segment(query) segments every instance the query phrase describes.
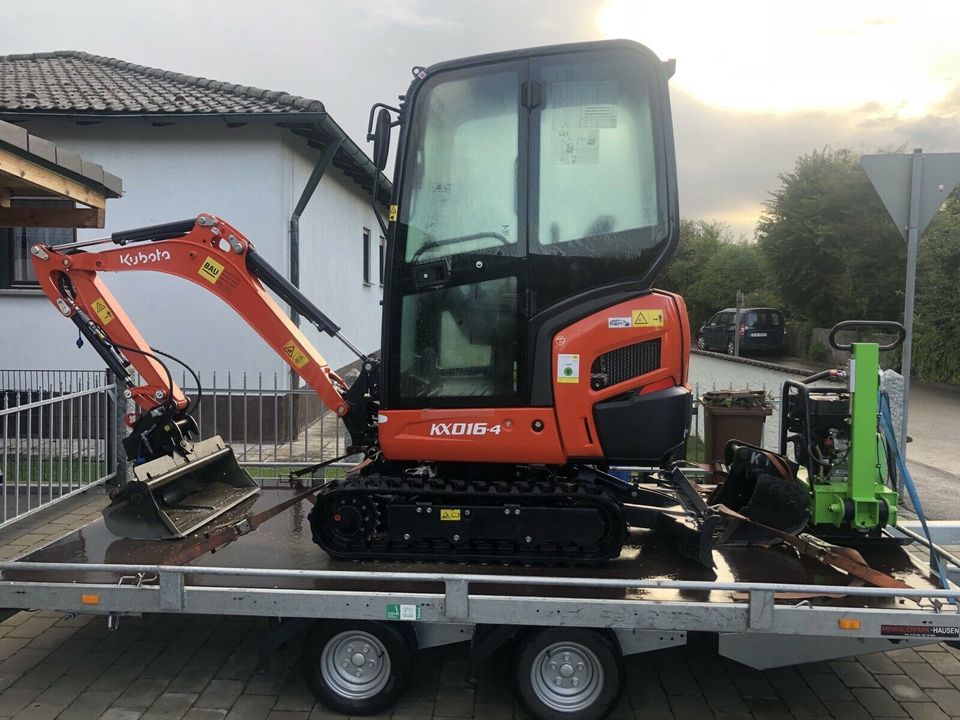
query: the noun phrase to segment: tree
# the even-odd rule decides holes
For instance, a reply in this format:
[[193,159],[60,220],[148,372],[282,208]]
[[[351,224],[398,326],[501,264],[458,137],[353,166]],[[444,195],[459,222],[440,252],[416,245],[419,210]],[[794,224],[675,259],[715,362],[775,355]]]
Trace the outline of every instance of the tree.
[[900,319],[902,315],[906,247],[902,239],[860,166],[857,155],[848,149],[828,150],[813,152],[798,159],[792,172],[780,176],[780,188],[772,194],[758,223],[756,238],[768,271],[791,315],[805,317],[815,324],[828,327],[843,319]]
[[960,190],[956,190],[945,203],[919,242],[913,358],[913,376],[934,382],[960,384]]
[[682,295],[686,302],[693,330],[719,310],[734,305],[737,289],[748,295],[748,302],[753,305],[778,304],[775,293],[768,289],[762,259],[756,245],[735,241],[722,223],[688,220],[681,220],[680,237],[675,254],[658,279],[658,286]]

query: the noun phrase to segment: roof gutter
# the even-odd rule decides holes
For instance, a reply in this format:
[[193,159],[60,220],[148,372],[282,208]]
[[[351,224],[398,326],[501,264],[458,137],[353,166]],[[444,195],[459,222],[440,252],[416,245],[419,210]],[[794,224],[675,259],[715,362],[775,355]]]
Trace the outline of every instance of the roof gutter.
[[[293,286],[299,288],[300,265],[300,219],[325,172],[346,139],[345,134],[340,130],[338,135],[331,136],[326,146],[321,153],[303,189],[299,200],[292,213],[289,224],[290,281]],[[295,324],[299,325],[300,315],[296,310],[291,309],[291,318]]]

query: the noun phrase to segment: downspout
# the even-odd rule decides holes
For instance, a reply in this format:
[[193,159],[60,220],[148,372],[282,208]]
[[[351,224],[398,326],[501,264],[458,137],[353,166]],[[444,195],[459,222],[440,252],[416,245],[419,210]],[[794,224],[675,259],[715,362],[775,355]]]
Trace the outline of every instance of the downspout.
[[[300,261],[300,218],[325,172],[345,139],[345,135],[337,127],[338,134],[332,137],[322,151],[311,174],[302,191],[300,198],[291,215],[289,227],[290,274],[290,281],[293,286],[299,288]],[[291,308],[291,318],[294,324],[299,326],[300,320],[300,314],[295,310]]]

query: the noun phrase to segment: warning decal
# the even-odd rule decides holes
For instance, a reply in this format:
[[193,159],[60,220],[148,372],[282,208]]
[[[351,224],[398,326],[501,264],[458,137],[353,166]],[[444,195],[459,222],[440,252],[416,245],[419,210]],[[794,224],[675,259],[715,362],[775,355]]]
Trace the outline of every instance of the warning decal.
[[396,221],[398,216],[398,205],[392,204],[389,208],[389,212],[388,221],[392,222]]
[[283,350],[291,362],[298,370],[309,362],[309,358],[292,338],[287,343],[283,345]]
[[441,508],[440,511],[440,521],[457,521],[461,520],[461,509]]
[[934,638],[960,638],[960,627],[931,625],[905,625],[883,624],[881,627],[881,636],[890,636],[925,637]]
[[101,296],[93,302],[93,308],[96,314],[99,318],[103,326],[105,326],[113,320],[115,316],[107,304]]
[[661,327],[664,325],[663,312],[661,309],[640,309],[631,311],[633,327]]
[[198,272],[200,276],[207,280],[212,284],[214,284],[219,280],[225,266],[209,256],[207,256]]
[[557,383],[579,383],[579,354],[558,354],[557,371]]

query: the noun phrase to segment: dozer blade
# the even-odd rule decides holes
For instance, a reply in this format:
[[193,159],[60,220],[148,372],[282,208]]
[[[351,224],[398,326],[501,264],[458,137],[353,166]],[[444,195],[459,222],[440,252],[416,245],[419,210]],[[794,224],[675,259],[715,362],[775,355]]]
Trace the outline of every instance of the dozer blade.
[[193,444],[193,450],[185,456],[164,456],[142,464],[134,469],[135,478],[112,497],[111,504],[103,510],[105,525],[114,535],[130,539],[171,539],[182,538],[259,493],[261,488],[246,471],[239,466],[232,448],[217,436]]

